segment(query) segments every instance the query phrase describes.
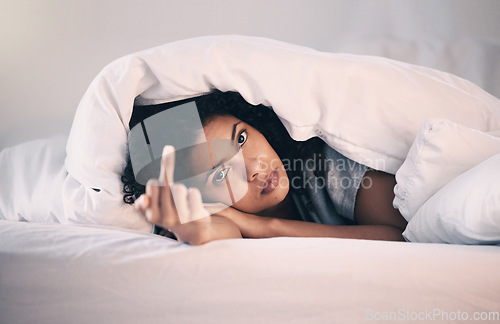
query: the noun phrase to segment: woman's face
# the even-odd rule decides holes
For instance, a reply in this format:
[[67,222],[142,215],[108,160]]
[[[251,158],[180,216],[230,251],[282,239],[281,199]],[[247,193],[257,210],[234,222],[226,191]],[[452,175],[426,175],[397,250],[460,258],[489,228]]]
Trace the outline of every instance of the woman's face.
[[244,212],[251,213],[257,213],[274,206],[284,200],[288,193],[289,187],[288,177],[282,162],[274,150],[263,135],[254,128],[233,116],[216,116],[204,126],[204,132],[207,143],[209,154],[201,155],[192,154],[192,167],[205,175],[198,179],[196,185],[200,190],[205,202],[222,202]]

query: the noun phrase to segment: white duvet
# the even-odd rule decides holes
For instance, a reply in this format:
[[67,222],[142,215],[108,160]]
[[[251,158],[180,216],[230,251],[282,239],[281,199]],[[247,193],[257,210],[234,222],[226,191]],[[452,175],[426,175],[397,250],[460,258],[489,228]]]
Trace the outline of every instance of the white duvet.
[[[92,82],[78,108],[66,147],[67,154],[64,165],[65,178],[59,183],[51,183],[61,188],[60,213],[52,216],[65,223],[88,223],[113,225],[146,231],[151,231],[151,226],[129,206],[123,203],[120,177],[124,164],[129,120],[134,106],[167,102],[196,96],[215,88],[225,91],[239,91],[249,103],[269,105],[278,114],[293,138],[301,141],[317,135],[347,157],[376,169],[396,174],[407,157],[420,129],[426,120],[437,118],[483,134],[495,140],[500,131],[500,101],[473,84],[450,74],[383,58],[320,52],[307,48],[267,39],[238,36],[213,36],[186,40],[168,44],[121,58],[108,65]],[[495,154],[490,154],[449,176],[448,182]],[[436,164],[421,164],[423,173],[438,167],[447,168],[438,159]],[[413,181],[410,176],[399,176],[398,185]],[[434,184],[429,196],[433,196],[442,188]],[[425,181],[422,186],[410,188],[419,192],[427,189]],[[416,213],[404,215],[411,222]],[[33,187],[48,185],[34,181]],[[427,196],[414,211],[427,201]],[[404,197],[404,204],[413,203]],[[461,150],[459,145],[452,150]]]

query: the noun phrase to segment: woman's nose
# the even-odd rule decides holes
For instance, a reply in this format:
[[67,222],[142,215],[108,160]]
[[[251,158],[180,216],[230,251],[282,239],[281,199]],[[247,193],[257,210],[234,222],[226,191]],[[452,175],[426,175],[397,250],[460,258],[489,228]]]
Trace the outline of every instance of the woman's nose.
[[262,181],[266,180],[265,179],[265,168],[263,162],[258,158],[245,158],[245,164],[247,180],[248,182],[252,182],[258,179]]

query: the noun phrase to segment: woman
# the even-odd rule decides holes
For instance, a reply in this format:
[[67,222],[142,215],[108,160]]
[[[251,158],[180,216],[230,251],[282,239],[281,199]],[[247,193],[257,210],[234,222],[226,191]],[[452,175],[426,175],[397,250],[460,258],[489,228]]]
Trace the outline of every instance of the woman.
[[[126,203],[135,203],[137,210],[145,215],[148,221],[174,234],[181,241],[193,244],[201,244],[214,240],[228,238],[259,238],[283,236],[356,238],[363,239],[404,240],[401,235],[407,223],[399,212],[392,207],[393,191],[395,180],[393,175],[371,170],[344,157],[317,138],[304,142],[293,141],[275,114],[267,107],[250,105],[237,93],[215,92],[195,99],[207,142],[214,140],[224,140],[235,143],[243,155],[243,172],[238,172],[236,165],[229,166],[224,163],[217,165],[212,161],[210,173],[205,183],[198,183],[188,188],[182,184],[174,183],[175,153],[172,147],[166,147],[162,161],[163,169],[158,180],[150,180],[145,187],[136,183],[130,161],[128,161],[123,178]],[[229,207],[214,209],[214,205],[204,205],[202,201],[219,202],[224,186],[219,185],[232,176],[231,187],[239,187],[238,183],[245,186],[238,201],[223,202]],[[131,129],[139,121],[173,105],[168,104],[134,111],[130,125]],[[195,164],[205,160],[191,156],[191,167],[201,172],[207,169]],[[188,222],[180,221],[185,217],[194,216],[196,220]],[[212,215],[206,215],[204,208],[212,211]],[[141,116],[139,112],[148,112]]]

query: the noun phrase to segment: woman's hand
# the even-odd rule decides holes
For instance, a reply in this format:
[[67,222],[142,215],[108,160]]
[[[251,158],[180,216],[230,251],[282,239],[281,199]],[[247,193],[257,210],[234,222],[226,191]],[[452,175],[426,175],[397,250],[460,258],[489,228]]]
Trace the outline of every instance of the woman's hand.
[[143,214],[148,221],[166,229],[175,234],[178,240],[195,245],[202,244],[214,240],[228,238],[241,238],[241,234],[236,225],[229,219],[219,215],[214,215],[210,216],[209,212],[205,209],[202,200],[200,191],[196,188],[187,188],[182,184],[173,183],[173,178],[175,163],[175,152],[173,146],[166,146],[163,151],[161,172],[158,180],[153,179],[149,181],[146,186],[146,193],[137,199],[135,205],[137,210]]

